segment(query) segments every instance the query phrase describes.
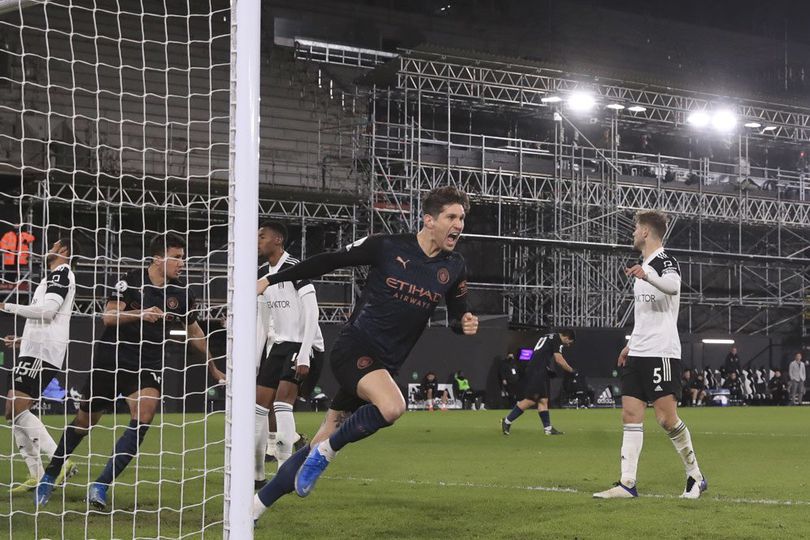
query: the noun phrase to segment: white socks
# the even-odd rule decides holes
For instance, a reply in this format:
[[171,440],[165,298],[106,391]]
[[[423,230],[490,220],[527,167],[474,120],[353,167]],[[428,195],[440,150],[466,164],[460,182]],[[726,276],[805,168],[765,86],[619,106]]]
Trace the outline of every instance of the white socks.
[[16,444],[28,467],[30,476],[39,479],[44,474],[44,470],[40,454],[45,454],[49,459],[53,457],[57,445],[39,418],[32,414],[29,409],[21,413],[14,419],[12,428]]
[[266,450],[267,440],[267,435],[269,427],[269,422],[268,418],[269,410],[257,404],[256,403],[255,408],[254,441],[254,480],[259,481],[266,479],[264,459]]
[[293,406],[287,403],[277,401],[273,404],[277,427],[277,440],[276,455],[279,467],[283,465],[285,461],[291,457],[293,445],[297,437],[295,421],[293,414]]
[[623,441],[621,449],[621,483],[628,488],[633,488],[636,484],[637,471],[638,463],[643,444],[643,423],[630,423],[623,425]]
[[259,519],[259,517],[268,509],[264,505],[259,498],[258,494],[255,494],[253,500],[253,520]]
[[276,439],[277,433],[275,432],[268,433],[266,452],[266,455],[276,457],[276,452],[277,454],[276,447],[277,447],[276,443]]
[[692,444],[690,432],[682,420],[679,419],[676,425],[668,434],[685,467],[686,475],[691,477],[698,481],[703,479],[702,475],[700,471]]
[[327,438],[318,445],[318,449],[321,454],[330,462],[334,459],[337,453],[336,451],[332,449],[329,439]]

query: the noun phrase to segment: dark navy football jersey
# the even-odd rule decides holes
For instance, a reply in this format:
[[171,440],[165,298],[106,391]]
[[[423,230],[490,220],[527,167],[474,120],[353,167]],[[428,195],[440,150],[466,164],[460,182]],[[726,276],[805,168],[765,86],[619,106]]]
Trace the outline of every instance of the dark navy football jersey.
[[[123,311],[146,309],[157,306],[166,314],[163,318],[151,323],[142,319],[105,328],[100,341],[100,345],[117,345],[119,364],[129,364],[136,363],[142,367],[153,367],[161,365],[163,357],[163,346],[171,329],[180,329],[197,321],[196,302],[195,296],[182,280],[170,280],[163,286],[156,286],[151,283],[147,268],[130,271],[115,285],[115,289],[109,297],[107,302],[124,302]],[[110,354],[108,349],[101,354]]]
[[562,353],[563,345],[558,333],[552,333],[540,337],[534,348],[531,361],[530,368],[543,368],[549,371],[555,371],[556,365],[554,358],[554,353]]
[[316,277],[340,267],[369,265],[369,271],[366,283],[360,300],[342,333],[348,333],[367,342],[379,352],[379,360],[389,369],[396,370],[401,366],[423,332],[436,308],[443,300],[446,304],[452,330],[461,334],[461,317],[468,311],[467,302],[466,266],[462,256],[454,252],[442,252],[434,257],[428,257],[420,247],[415,234],[368,236],[337,252],[321,254],[302,262],[291,269],[267,277],[270,284]]

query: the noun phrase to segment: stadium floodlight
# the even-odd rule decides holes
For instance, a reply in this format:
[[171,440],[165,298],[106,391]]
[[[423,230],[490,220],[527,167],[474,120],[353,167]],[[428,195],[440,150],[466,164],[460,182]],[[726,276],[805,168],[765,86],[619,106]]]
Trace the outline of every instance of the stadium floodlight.
[[777,126],[772,126],[772,125],[770,126],[765,126],[762,130],[763,132],[767,132],[774,131],[777,129]]
[[706,112],[702,111],[696,111],[689,114],[687,118],[687,123],[695,127],[699,128],[706,127],[710,122],[710,117]]
[[702,339],[702,343],[705,344],[734,344],[736,340],[732,339]]
[[715,112],[712,117],[712,125],[717,131],[724,132],[732,131],[737,126],[737,119],[735,114],[730,110],[726,109],[722,109]]
[[760,128],[761,126],[762,125],[758,122],[754,121],[749,121],[751,122],[746,122],[744,125],[744,127],[749,128]]
[[558,96],[546,96],[541,98],[541,102],[544,103],[557,103],[563,100],[562,99],[562,98]]
[[625,109],[625,106],[621,104],[617,103],[611,103],[606,106],[606,108],[617,111]]
[[595,107],[596,101],[593,95],[587,92],[573,92],[568,98],[567,101],[568,106],[574,111],[581,112],[585,112]]
[[628,108],[628,111],[636,113],[644,112],[648,109],[646,107],[639,105],[633,105]]

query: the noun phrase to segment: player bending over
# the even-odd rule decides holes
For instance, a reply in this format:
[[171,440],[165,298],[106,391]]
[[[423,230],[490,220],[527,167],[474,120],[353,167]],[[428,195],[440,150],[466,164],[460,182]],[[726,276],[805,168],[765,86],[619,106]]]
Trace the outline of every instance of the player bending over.
[[562,435],[563,432],[556,430],[551,423],[548,405],[551,379],[556,376],[555,363],[569,373],[576,373],[562,355],[562,348],[573,344],[575,337],[575,332],[570,329],[563,329],[556,333],[547,335],[540,338],[535,346],[531,360],[526,372],[523,391],[523,399],[517,403],[508,416],[502,419],[501,426],[504,435],[509,435],[512,423],[528,409],[536,405],[546,435]]

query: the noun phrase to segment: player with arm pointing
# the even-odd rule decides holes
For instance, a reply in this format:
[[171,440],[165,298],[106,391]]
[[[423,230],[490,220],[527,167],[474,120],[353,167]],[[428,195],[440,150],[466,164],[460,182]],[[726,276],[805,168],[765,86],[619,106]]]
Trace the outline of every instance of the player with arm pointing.
[[531,361],[526,371],[525,379],[523,383],[523,399],[517,403],[508,416],[502,419],[501,426],[504,435],[509,435],[512,423],[528,409],[536,405],[546,435],[562,435],[563,432],[556,430],[551,424],[548,404],[550,392],[550,379],[556,375],[555,364],[569,373],[575,373],[562,354],[562,349],[566,346],[570,346],[575,341],[575,332],[570,329],[563,329],[558,332],[541,337],[535,346]]
[[622,498],[637,497],[636,480],[637,467],[643,441],[643,420],[647,403],[652,401],[658,423],[668,434],[683,462],[687,478],[682,498],[697,499],[707,488],[707,481],[700,471],[692,444],[690,432],[677,413],[677,397],[680,393],[681,347],[677,327],[681,281],[678,262],[664,251],[662,242],[667,226],[666,215],[656,211],[645,211],[637,213],[633,239],[634,248],[642,253],[642,262],[624,270],[625,274],[634,280],[634,328],[628,344],[619,355],[618,364],[621,368],[623,438],[621,453],[621,479],[612,488],[595,494],[594,498]]
[[392,377],[401,366],[424,330],[442,298],[447,305],[451,329],[458,334],[473,335],[477,333],[478,320],[467,308],[466,267],[462,256],[454,251],[464,227],[464,218],[469,205],[467,195],[450,186],[432,190],[423,201],[424,225],[417,234],[384,235],[364,238],[339,251],[317,255],[287,270],[259,280],[257,292],[261,293],[269,284],[313,278],[343,267],[369,265],[368,278],[360,301],[333,347],[330,356],[330,364],[340,386],[321,427],[308,447],[300,449],[279,470],[277,474],[254,498],[254,519],[258,517],[279,498],[295,490],[300,497],[307,496],[336,453],[349,443],[357,442],[394,423],[407,409],[401,392]]
[[[4,340],[7,346],[20,348],[19,355],[15,355],[14,366],[9,375],[8,394],[5,409],[6,420],[12,421],[12,430],[15,441],[29,469],[29,478],[14,489],[12,493],[26,492],[35,488],[44,471],[40,454],[52,458],[57,446],[40,419],[30,412],[32,406],[40,397],[42,391],[63,367],[69,339],[70,323],[74,302],[76,283],[71,267],[80,253],[78,242],[66,236],[55,242],[45,258],[46,273],[35,290],[30,306],[0,302],[0,310],[23,317],[26,321],[22,336],[19,340],[14,336],[6,336]],[[55,479],[55,485],[61,485],[65,478],[76,473],[76,467],[69,461]]]
[[88,492],[88,503],[99,509],[106,508],[108,487],[136,455],[160,404],[163,361],[163,344],[171,329],[184,326],[191,346],[207,356],[209,373],[216,380],[225,379],[224,374],[216,368],[207,346],[207,340],[197,321],[194,296],[179,276],[184,266],[185,244],[182,238],[172,232],[154,237],[149,245],[151,261],[148,267],[133,270],[117,283],[102,316],[105,329],[94,350],[92,370],[82,391],[83,400],[75,418],[66,429],[54,455],[38,485],[35,503],[41,506],[48,502],[54,487],[54,480],[61,470],[64,462],[107,410],[112,408],[119,393],[124,395],[129,406],[131,419],[124,433],[116,442],[114,453]]

